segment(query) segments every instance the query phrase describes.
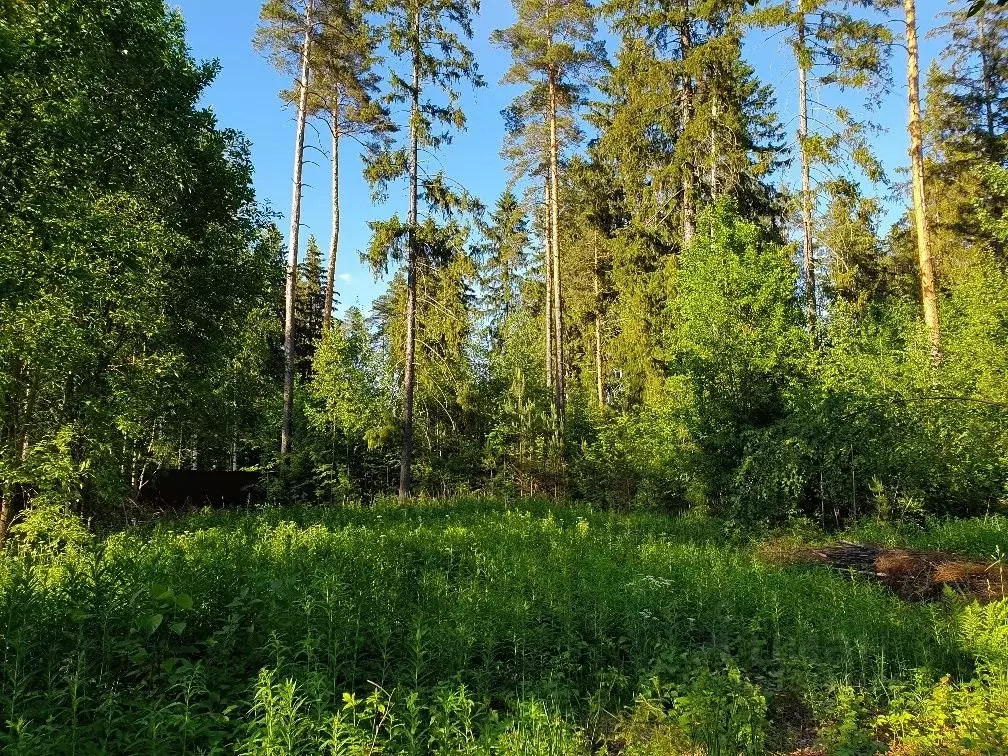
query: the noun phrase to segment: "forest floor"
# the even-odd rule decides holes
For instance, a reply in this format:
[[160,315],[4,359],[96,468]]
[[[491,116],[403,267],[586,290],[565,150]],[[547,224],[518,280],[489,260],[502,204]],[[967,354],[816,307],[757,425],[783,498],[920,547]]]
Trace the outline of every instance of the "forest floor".
[[1004,597],[1000,557],[1008,546],[1008,519],[1001,517],[895,526],[871,522],[829,537],[808,524],[782,533],[755,532],[699,515],[617,514],[533,501],[465,499],[338,509],[282,509],[205,513],[98,537],[71,520],[48,516],[21,523],[0,564],[0,747],[4,753],[391,753],[598,754],[976,754],[1008,752],[1008,601]]

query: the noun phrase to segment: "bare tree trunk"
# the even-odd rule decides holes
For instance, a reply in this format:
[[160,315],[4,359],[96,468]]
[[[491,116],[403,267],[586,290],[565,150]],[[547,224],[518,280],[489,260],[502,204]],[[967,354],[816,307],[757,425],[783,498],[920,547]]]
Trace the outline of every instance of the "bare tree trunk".
[[930,232],[927,215],[924,174],[922,125],[919,89],[919,65],[915,5],[915,0],[904,0],[908,62],[909,129],[911,145],[912,176],[914,209],[916,225],[924,318],[930,335],[932,360],[936,367],[941,362],[941,343],[939,313],[936,291],[934,268],[930,245]]
[[712,200],[716,201],[719,197],[718,175],[717,171],[718,165],[718,155],[716,125],[719,114],[716,99],[712,102],[711,109],[712,119],[709,134],[710,184]]
[[421,29],[420,9],[416,9],[414,19],[415,47],[413,53],[412,90],[409,167],[410,175],[408,250],[407,273],[406,333],[404,381],[403,438],[400,472],[399,498],[402,503],[409,496],[411,485],[411,469],[413,450],[415,375],[416,317],[417,287],[417,267],[416,228],[418,221],[418,130],[420,75],[420,57],[419,40]]
[[549,105],[551,213],[551,230],[554,283],[553,292],[554,327],[554,347],[556,355],[556,371],[554,385],[555,404],[562,437],[565,414],[565,378],[562,285],[559,233],[559,144],[557,127],[558,89],[555,71],[551,71],[549,78]]
[[807,318],[811,334],[816,334],[818,315],[815,265],[813,239],[813,217],[810,166],[810,156],[808,150],[809,129],[808,124],[808,68],[804,61],[805,38],[806,32],[805,19],[803,15],[798,22],[797,36],[798,52],[797,56],[799,83],[799,130],[798,135],[801,160],[801,174],[802,186],[801,195],[803,238],[803,268],[806,293]]
[[552,295],[553,285],[552,246],[551,217],[552,211],[550,181],[548,175],[545,184],[544,245],[545,301],[545,357],[546,385],[548,389],[552,389],[553,385],[555,357],[553,347],[553,318]]
[[993,88],[991,65],[985,42],[986,28],[986,14],[982,6],[977,15],[979,50],[983,88],[984,108],[987,136],[992,141],[995,137],[993,102]]
[[313,20],[312,13],[314,0],[307,0],[305,15],[305,31],[302,45],[300,91],[297,119],[291,220],[286,287],[284,344],[285,356],[283,424],[281,434],[281,455],[288,455],[291,450],[295,364],[295,302],[298,271],[298,251],[300,226],[305,127],[306,128],[308,88],[310,72],[310,52]]
[[340,115],[338,102],[334,107],[331,116],[332,142],[332,229],[329,253],[322,328],[324,333],[331,327],[340,230],[339,158],[340,135],[339,130]]
[[[30,440],[30,425],[34,414],[40,377],[38,372],[31,378],[31,368],[23,365],[19,370],[28,382],[27,395],[23,400],[15,400],[12,422],[9,438],[9,453],[17,466],[22,466],[27,459]],[[15,489],[10,480],[4,480],[0,485],[0,546],[4,542],[14,513],[15,503]]]
[[[682,171],[682,226],[683,248],[691,246],[695,230],[694,182],[693,168],[689,160],[683,162]],[[683,74],[680,97],[682,129],[693,119],[694,98],[692,83],[688,75]],[[692,44],[688,5],[688,1],[685,5],[685,12],[683,26],[680,30],[681,44],[681,56],[684,63],[690,55]]]
[[595,304],[595,352],[596,384],[599,408],[605,408],[603,371],[601,327],[602,314],[598,242],[597,231],[594,235],[594,282]]
[[5,541],[11,520],[13,507],[13,485],[8,481],[3,481],[0,493],[0,547]]

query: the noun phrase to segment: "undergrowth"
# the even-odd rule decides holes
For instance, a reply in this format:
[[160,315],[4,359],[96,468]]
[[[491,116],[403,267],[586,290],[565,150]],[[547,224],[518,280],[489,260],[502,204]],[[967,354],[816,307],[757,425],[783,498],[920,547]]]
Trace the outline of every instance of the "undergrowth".
[[639,754],[788,752],[811,743],[837,754],[880,752],[897,743],[907,753],[1001,753],[1008,728],[1008,610],[1004,602],[983,607],[953,600],[932,604],[906,604],[876,585],[812,567],[765,562],[753,538],[700,516],[618,515],[534,502],[460,500],[407,506],[201,514],[170,523],[95,538],[76,528],[30,526],[15,536],[0,567],[0,750],[6,753],[375,753]]

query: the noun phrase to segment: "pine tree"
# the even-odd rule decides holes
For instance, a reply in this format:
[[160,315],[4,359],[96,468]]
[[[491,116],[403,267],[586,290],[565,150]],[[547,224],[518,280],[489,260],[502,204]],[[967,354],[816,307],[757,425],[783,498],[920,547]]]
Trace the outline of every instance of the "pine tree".
[[[817,105],[822,110],[831,110],[837,128],[827,127],[826,135],[812,129],[810,86],[820,91],[827,86],[836,86],[843,90],[868,89],[871,97],[877,100],[885,90],[889,77],[889,50],[892,34],[884,23],[871,22],[851,12],[851,8],[870,9],[876,0],[783,0],[753,13],[752,20],[757,26],[782,29],[788,36],[797,66],[798,144],[801,172],[800,205],[802,221],[802,257],[806,311],[810,329],[815,333],[818,315],[814,225],[817,200],[812,176],[816,164],[833,167],[841,163],[844,152],[872,181],[881,178],[880,166],[868,149],[864,136],[866,125],[855,120],[847,107],[828,109],[820,98]],[[822,124],[826,118],[820,117],[813,120]]]
[[494,32],[492,41],[510,50],[514,63],[501,82],[544,86],[546,96],[545,109],[549,135],[548,168],[549,267],[552,271],[551,285],[553,324],[553,346],[556,357],[556,372],[554,376],[554,404],[562,437],[566,401],[565,380],[563,306],[560,239],[560,162],[562,147],[560,141],[560,110],[575,90],[573,86],[585,72],[599,66],[603,55],[601,46],[596,42],[595,10],[587,0],[512,0],[518,21],[510,27]]
[[[479,9],[479,0],[380,0],[376,6],[385,19],[384,31],[392,55],[407,62],[409,80],[395,72],[391,74],[387,98],[391,102],[409,103],[409,135],[406,147],[398,150],[387,146],[370,155],[367,175],[382,195],[391,181],[408,176],[408,219],[404,225],[398,216],[386,222],[371,223],[375,235],[369,248],[369,259],[375,271],[387,269],[390,260],[406,260],[402,438],[399,495],[403,500],[409,495],[411,484],[416,367],[417,290],[419,268],[437,260],[442,234],[430,220],[421,225],[418,205],[422,198],[430,209],[446,217],[473,208],[469,198],[450,189],[444,175],[423,175],[419,149],[436,150],[451,140],[451,130],[465,129],[466,116],[459,106],[458,82],[467,81],[478,87],[483,84],[473,54],[465,44],[472,36],[472,21]],[[433,91],[442,93],[442,101],[432,99]]]
[[935,276],[931,247],[929,220],[927,214],[923,142],[923,129],[920,105],[919,82],[919,56],[917,38],[916,10],[914,0],[904,0],[906,40],[908,58],[907,69],[911,171],[913,191],[913,202],[924,318],[930,335],[932,360],[936,367],[941,362],[941,336]]
[[376,50],[380,40],[378,30],[369,24],[365,16],[366,6],[359,0],[327,0],[341,5],[339,14],[332,13],[313,48],[313,80],[310,87],[308,107],[311,116],[322,115],[330,135],[332,228],[327,263],[323,328],[328,328],[332,320],[340,231],[340,160],[341,146],[345,138],[353,139],[369,151],[375,151],[385,144],[396,127],[390,118],[387,106],[377,99],[381,79],[375,69],[382,62]]
[[258,49],[268,51],[276,67],[285,73],[297,66],[296,90],[297,96],[295,151],[293,174],[292,203],[288,249],[284,337],[285,364],[284,377],[284,405],[280,449],[282,456],[291,452],[296,354],[295,350],[295,305],[298,274],[298,263],[306,122],[309,116],[308,109],[313,44],[319,33],[319,16],[316,12],[316,0],[268,0],[262,8],[255,43]]
[[[505,138],[501,154],[507,162],[511,176],[510,186],[525,181],[529,182],[525,192],[525,203],[537,208],[535,228],[542,243],[543,316],[544,320],[545,372],[546,386],[552,389],[556,367],[556,352],[553,347],[554,320],[553,315],[553,283],[551,202],[549,116],[547,87],[539,81],[516,99],[502,112],[505,123]],[[557,122],[561,142],[568,147],[581,143],[583,135],[576,122],[574,112],[581,99],[576,85],[564,85]]]

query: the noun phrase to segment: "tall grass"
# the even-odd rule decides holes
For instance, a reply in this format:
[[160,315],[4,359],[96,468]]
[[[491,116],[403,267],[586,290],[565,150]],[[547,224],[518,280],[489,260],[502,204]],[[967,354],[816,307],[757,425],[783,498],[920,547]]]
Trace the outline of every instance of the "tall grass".
[[[95,538],[40,536],[10,547],[0,569],[0,748],[10,753],[197,753],[221,750],[255,753],[588,753],[610,741],[632,752],[757,753],[785,747],[788,733],[802,726],[845,747],[896,728],[880,720],[899,696],[925,702],[935,687],[977,680],[986,692],[1008,666],[1002,616],[956,605],[906,605],[877,586],[815,569],[764,564],[744,538],[705,518],[615,515],[537,502],[510,503],[464,500],[397,507],[203,514],[161,526]],[[963,630],[972,615],[973,637]]]

